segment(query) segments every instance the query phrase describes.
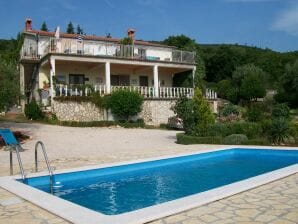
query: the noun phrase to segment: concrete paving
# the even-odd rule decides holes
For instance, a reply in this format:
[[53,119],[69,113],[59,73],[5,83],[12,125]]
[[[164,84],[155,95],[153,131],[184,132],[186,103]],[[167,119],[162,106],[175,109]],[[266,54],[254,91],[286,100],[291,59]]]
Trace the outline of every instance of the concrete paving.
[[[5,123],[0,123],[0,128],[6,127],[15,130],[23,130],[32,135],[32,140],[27,142],[22,146],[26,149],[22,154],[26,173],[34,171],[34,145],[37,140],[41,140],[45,143],[52,166],[54,166],[58,169],[121,161],[126,161],[144,158],[198,151],[205,149],[215,149],[224,146],[208,145],[195,145],[189,146],[177,145],[175,142],[176,131],[140,129],[106,128],[81,128],[65,127],[37,124]],[[298,173],[288,177],[262,186],[234,196],[230,197],[172,216],[168,217],[153,222],[150,224],[169,224],[178,223],[182,224],[219,223],[298,223]],[[42,224],[55,223],[68,223],[68,222],[0,188],[0,223],[38,223]],[[0,151],[0,176],[4,176],[9,175],[9,162],[8,151]],[[42,171],[45,167],[45,164],[40,154],[40,165]],[[18,168],[15,163],[14,172],[18,173]]]

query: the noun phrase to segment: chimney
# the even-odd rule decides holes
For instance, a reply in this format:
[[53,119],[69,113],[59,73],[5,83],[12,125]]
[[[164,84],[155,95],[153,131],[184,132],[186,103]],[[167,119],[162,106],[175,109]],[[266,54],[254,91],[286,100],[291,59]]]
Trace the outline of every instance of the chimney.
[[30,18],[26,18],[25,21],[25,31],[31,31],[32,29],[32,20]]
[[130,39],[135,40],[135,30],[131,28],[129,28],[127,32],[129,38],[132,38]]

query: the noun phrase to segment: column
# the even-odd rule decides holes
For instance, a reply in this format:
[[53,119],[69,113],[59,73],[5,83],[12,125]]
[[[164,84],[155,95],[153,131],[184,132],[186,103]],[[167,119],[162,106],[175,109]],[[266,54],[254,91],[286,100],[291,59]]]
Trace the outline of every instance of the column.
[[110,74],[110,62],[106,62],[105,65],[105,78],[106,92],[107,94],[111,93],[111,89]]
[[156,65],[154,65],[153,70],[154,86],[154,95],[155,97],[159,97],[159,83],[158,70],[158,66]]
[[53,80],[53,76],[55,76],[55,60],[56,59],[52,58],[50,60],[50,90],[51,100],[51,104],[52,104],[54,96],[55,96],[54,85]]
[[20,101],[20,105],[22,110],[22,112],[24,112],[25,106],[26,97],[25,94],[25,82],[24,65],[22,64],[20,64],[20,90],[21,96],[24,96],[22,97],[21,97]]
[[195,79],[196,67],[194,67],[192,71],[192,78],[193,84],[193,88],[195,88]]

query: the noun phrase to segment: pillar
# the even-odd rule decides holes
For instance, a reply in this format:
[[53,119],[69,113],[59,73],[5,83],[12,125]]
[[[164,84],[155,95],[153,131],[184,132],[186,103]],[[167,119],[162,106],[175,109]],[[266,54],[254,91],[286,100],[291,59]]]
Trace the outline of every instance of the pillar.
[[25,72],[24,65],[22,64],[20,64],[20,90],[21,96],[22,96],[20,100],[20,104],[22,111],[23,112],[24,112],[26,99],[25,92]]
[[111,89],[110,74],[110,62],[106,62],[105,65],[105,81],[106,89],[106,93],[109,94],[111,93]]
[[192,71],[192,78],[193,84],[193,88],[195,88],[195,79],[196,67],[194,67]]
[[153,70],[154,86],[154,95],[155,97],[159,97],[159,83],[158,70],[158,66],[156,65],[154,65]]
[[52,58],[50,60],[50,89],[51,101],[52,104],[53,100],[53,99],[55,95],[54,86],[53,80],[53,76],[55,76],[55,60],[56,59]]

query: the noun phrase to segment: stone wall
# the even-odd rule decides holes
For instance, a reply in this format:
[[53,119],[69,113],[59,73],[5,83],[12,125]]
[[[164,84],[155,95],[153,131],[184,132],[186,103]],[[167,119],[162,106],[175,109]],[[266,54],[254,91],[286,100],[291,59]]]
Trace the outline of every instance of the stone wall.
[[[104,109],[100,109],[96,107],[93,103],[87,102],[64,102],[54,101],[52,105],[53,112],[54,112],[59,120],[64,121],[80,121],[84,122],[105,120],[105,114],[108,114],[108,120],[114,120],[112,114],[106,113]],[[166,99],[145,99],[142,110],[136,118],[142,118],[146,124],[156,126],[160,124],[168,122],[168,118],[174,116],[174,112],[170,108],[175,104],[175,100]],[[217,102],[209,102],[212,109],[215,113],[217,110]]]
[[54,101],[52,104],[52,109],[53,111],[56,115],[59,120],[64,121],[82,121],[80,122],[97,121],[104,120],[104,110],[100,109],[93,104],[94,103],[86,102],[74,102],[70,101],[68,102],[64,102]]
[[157,125],[168,122],[168,118],[174,116],[174,114],[171,108],[175,103],[175,100],[165,100],[158,99],[154,100],[145,100],[143,105],[143,109],[139,115],[140,118],[144,119],[145,123],[151,125]]

